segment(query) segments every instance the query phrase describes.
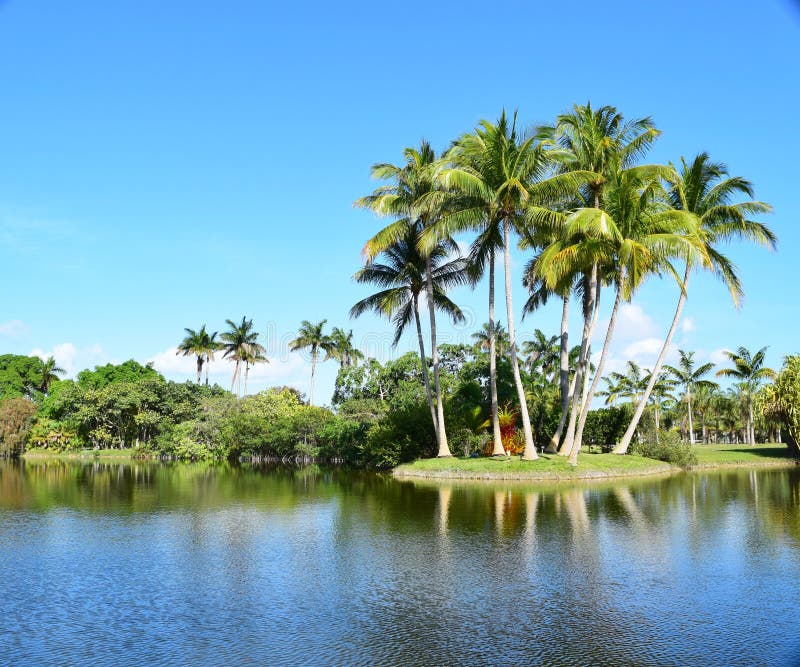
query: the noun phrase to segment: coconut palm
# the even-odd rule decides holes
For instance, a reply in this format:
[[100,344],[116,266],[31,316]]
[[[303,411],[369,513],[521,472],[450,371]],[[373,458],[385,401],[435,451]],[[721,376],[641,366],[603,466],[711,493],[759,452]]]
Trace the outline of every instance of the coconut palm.
[[59,376],[66,374],[66,370],[58,366],[54,356],[49,356],[46,360],[42,362],[41,371],[41,378],[38,389],[44,394],[47,395],[53,382],[57,382],[61,379]]
[[364,354],[353,345],[353,331],[346,332],[342,329],[338,327],[334,327],[328,338],[328,347],[326,350],[326,356],[324,360],[333,359],[339,361],[341,368],[349,367],[357,365],[359,361],[364,359]]
[[253,321],[243,317],[241,323],[237,324],[229,319],[225,320],[229,330],[220,334],[221,344],[220,348],[223,352],[223,357],[235,362],[231,385],[232,393],[238,379],[237,395],[241,395],[241,363],[247,359],[251,349],[257,344],[258,333],[253,330]]
[[[450,257],[447,247],[441,244],[425,255],[420,252],[417,242],[419,234],[415,228],[407,227],[405,236],[383,251],[383,262],[370,262],[355,274],[354,279],[360,283],[377,285],[383,289],[355,304],[349,313],[352,318],[369,311],[391,318],[395,326],[393,345],[397,345],[402,334],[413,319],[416,327],[422,371],[434,428],[437,428],[439,416],[433,398],[427,372],[427,360],[419,310],[419,298],[426,290],[427,277],[426,273],[429,265],[433,292],[433,302],[435,307],[449,315],[454,322],[462,322],[464,317],[459,307],[447,297],[447,290],[455,285],[464,284],[467,280],[464,259]],[[437,438],[440,448],[441,440]]]
[[472,334],[471,337],[474,341],[474,348],[479,351],[490,352],[492,347],[492,340],[494,340],[494,347],[496,355],[503,358],[509,354],[509,346],[507,333],[501,322],[495,321],[493,327],[491,323],[484,323],[480,329]]
[[[410,148],[404,150],[405,164],[400,166],[389,164],[374,165],[372,169],[373,177],[389,180],[391,184],[379,188],[370,195],[356,200],[355,205],[368,208],[381,215],[394,216],[398,219],[379,232],[365,245],[364,253],[368,261],[407,237],[412,230],[417,234],[417,238],[439,218],[445,201],[439,181],[435,177],[437,162],[435,152],[427,141],[423,140],[418,149]],[[454,252],[458,248],[450,237],[442,237],[437,244],[431,244],[424,247],[419,243],[419,251],[425,262],[425,291],[430,324],[431,352],[436,399],[434,424],[440,457],[450,456],[444,419],[443,399],[440,379],[436,319],[436,298],[431,257],[436,245],[441,245]],[[431,395],[427,366],[423,355],[423,376],[429,396]]]
[[724,351],[725,356],[733,363],[733,368],[721,369],[715,374],[719,377],[727,377],[739,380],[746,410],[745,428],[746,432],[746,442],[751,445],[755,444],[754,418],[753,411],[753,397],[757,390],[766,380],[775,378],[776,374],[774,370],[764,365],[767,347],[762,348],[752,355],[747,348],[741,346],[735,352]]
[[718,386],[712,381],[701,379],[714,368],[714,364],[710,362],[695,368],[694,352],[679,350],[679,358],[678,367],[665,365],[665,370],[672,375],[678,385],[684,389],[687,406],[689,439],[691,444],[695,443],[694,435],[692,401],[692,391],[696,388],[702,387],[708,389]]
[[325,319],[316,323],[305,320],[302,322],[296,338],[289,342],[290,351],[296,351],[308,349],[311,354],[311,373],[309,397],[309,405],[314,405],[314,383],[316,366],[320,351],[328,351],[330,344],[330,339],[322,332],[327,320]]
[[217,331],[210,335],[206,330],[205,323],[198,332],[189,328],[185,328],[186,335],[179,345],[177,350],[176,355],[188,356],[192,355],[196,355],[197,371],[197,383],[200,385],[203,366],[206,363],[206,384],[208,384],[208,363],[214,359],[214,352],[220,347],[216,341]]
[[558,367],[560,348],[559,344],[560,336],[556,335],[548,337],[539,329],[534,329],[533,340],[523,342],[522,348],[522,352],[526,359],[526,364],[530,373],[533,373],[538,368],[548,381],[553,380]]
[[[694,269],[700,267],[712,270],[727,286],[735,306],[739,304],[744,293],[734,266],[719,249],[718,245],[737,240],[748,240],[774,250],[777,240],[773,232],[762,223],[751,220],[749,216],[770,211],[770,205],[757,201],[733,202],[736,196],[744,195],[750,198],[754,196],[752,184],[741,177],[729,177],[726,165],[711,162],[707,153],[699,153],[690,164],[681,157],[681,166],[669,192],[670,204],[676,210],[685,211],[696,217],[700,235],[705,251],[700,262],[696,254],[687,253],[681,289],[674,316],[653,370],[658,376],[680,319],[687,296],[689,280]],[[622,438],[612,452],[625,454],[643,411],[641,404]],[[650,384],[646,393],[646,399],[653,388]]]
[[243,352],[241,361],[245,363],[244,386],[244,395],[248,395],[248,390],[249,368],[260,363],[270,363],[266,355],[266,349],[259,343],[253,341],[247,345]]
[[[529,460],[537,458],[517,356],[514,312],[513,308],[510,253],[512,231],[519,233],[536,222],[545,223],[549,218],[549,210],[540,205],[565,197],[577,187],[584,175],[572,172],[549,176],[556,154],[546,142],[537,142],[536,137],[517,131],[516,114],[509,120],[504,110],[497,122],[481,121],[475,131],[459,138],[446,156],[450,165],[440,171],[439,177],[444,189],[456,192],[455,202],[430,231],[430,244],[436,238],[447,237],[459,231],[475,230],[486,237],[486,247],[490,250],[497,247],[498,240],[502,239],[504,266],[506,307],[512,370],[517,391],[525,444],[523,458]],[[491,287],[493,261],[489,261]]]

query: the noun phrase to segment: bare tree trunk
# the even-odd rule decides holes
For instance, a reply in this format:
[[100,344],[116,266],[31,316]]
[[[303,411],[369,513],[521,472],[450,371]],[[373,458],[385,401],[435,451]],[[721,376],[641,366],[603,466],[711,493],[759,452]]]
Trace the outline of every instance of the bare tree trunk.
[[621,298],[621,284],[617,289],[601,354],[591,385],[584,400],[579,419],[575,438],[572,451],[570,455],[570,463],[577,463],[577,457],[582,445],[582,437],[590,406],[600,381],[610,346],[613,335]]
[[651,374],[651,378],[644,393],[643,399],[637,409],[622,439],[611,451],[616,454],[626,454],[634,433],[659,375],[665,358],[678,324],[686,300],[691,266],[687,263],[683,283],[675,314],[666,338]]
[[753,410],[752,399],[748,399],[748,413],[750,429],[749,435],[750,439],[750,445],[755,445],[756,443],[755,437],[754,418],[754,414]]
[[437,419],[438,427],[437,432],[438,452],[437,457],[451,457],[447,439],[443,407],[443,399],[440,381],[438,349],[437,344],[437,332],[435,314],[435,309],[430,257],[426,257],[427,288],[427,298],[429,310],[431,337],[431,346],[434,377],[434,385],[436,397]]
[[489,345],[491,415],[493,439],[493,448],[492,455],[503,455],[504,451],[499,424],[497,386],[497,375],[495,317],[495,261],[494,248],[490,248],[489,256]]
[[315,370],[317,359],[318,351],[314,348],[312,351],[312,358],[311,379],[310,384],[309,405],[313,407],[314,391],[314,386]]
[[206,374],[205,381],[206,386],[208,386],[209,382],[209,372],[210,360],[207,355],[205,366],[205,370]]
[[414,295],[413,303],[415,322],[417,331],[421,362],[422,374],[435,433],[438,441],[438,422],[432,394],[424,346],[424,340],[418,308],[418,298]]
[[551,439],[546,451],[550,453],[555,453],[561,436],[568,412],[571,393],[570,388],[569,365],[568,330],[568,317],[570,296],[563,297],[561,328],[560,355],[560,373],[559,382],[560,386],[561,414],[558,427],[556,432]]
[[239,362],[238,358],[235,362],[234,372],[233,373],[230,392],[231,391],[232,394],[233,392],[237,377],[239,373]]
[[202,355],[197,355],[197,383],[200,384],[202,375],[202,368],[204,360]]
[[244,392],[245,397],[248,393],[249,368],[250,365],[249,362],[246,362],[245,369],[244,391]]
[[535,450],[524,388],[522,384],[517,357],[514,320],[510,263],[510,222],[507,217],[504,221],[504,259],[506,302],[509,333],[509,342],[513,374],[520,404],[520,414],[522,421],[525,443],[524,451],[522,456],[522,460],[535,460],[539,458]]
[[694,436],[693,423],[692,409],[691,400],[691,385],[687,385],[687,400],[688,418],[689,440],[691,445],[695,444]]

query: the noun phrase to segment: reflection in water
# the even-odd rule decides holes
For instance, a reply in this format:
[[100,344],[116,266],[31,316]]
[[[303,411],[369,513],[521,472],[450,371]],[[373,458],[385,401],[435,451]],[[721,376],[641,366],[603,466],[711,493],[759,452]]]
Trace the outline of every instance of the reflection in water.
[[400,482],[388,476],[339,469],[190,465],[37,462],[0,464],[0,561],[13,576],[0,578],[0,654],[4,665],[88,664],[169,664],[173,665],[314,663],[369,664],[786,664],[793,649],[793,616],[800,604],[800,476],[797,470],[718,472],[584,485],[527,486],[519,483]]

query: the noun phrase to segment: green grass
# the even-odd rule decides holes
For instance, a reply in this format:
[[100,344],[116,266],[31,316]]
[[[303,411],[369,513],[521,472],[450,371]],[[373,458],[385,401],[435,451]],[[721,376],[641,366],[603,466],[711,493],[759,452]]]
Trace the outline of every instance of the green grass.
[[39,459],[48,458],[62,460],[91,460],[95,459],[110,460],[130,460],[137,452],[133,448],[125,449],[84,449],[75,451],[61,452],[56,452],[42,448],[30,448],[23,454],[24,458]]
[[399,466],[395,469],[395,474],[402,476],[443,477],[460,478],[531,479],[572,479],[614,477],[653,474],[674,470],[669,464],[637,456],[621,456],[610,454],[599,454],[581,453],[577,467],[570,466],[566,458],[561,456],[545,454],[535,461],[522,461],[517,457],[510,460],[489,458],[464,458],[424,459]]
[[795,460],[788,457],[788,450],[785,445],[775,444],[760,444],[755,446],[744,445],[695,445],[695,450],[698,460],[698,465],[707,467],[729,465],[756,465],[763,464],[770,465],[782,462],[789,463]]

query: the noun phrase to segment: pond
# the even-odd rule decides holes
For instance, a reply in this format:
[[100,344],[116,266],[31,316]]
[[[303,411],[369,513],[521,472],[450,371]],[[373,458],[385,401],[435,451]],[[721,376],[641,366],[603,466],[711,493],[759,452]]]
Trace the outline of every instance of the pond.
[[797,664],[800,658],[796,621],[800,598],[800,470],[722,471],[596,484],[538,486],[518,484],[402,482],[381,474],[313,467],[300,469],[139,463],[20,462],[0,464],[0,662],[4,665],[146,665],[415,664],[670,665]]

